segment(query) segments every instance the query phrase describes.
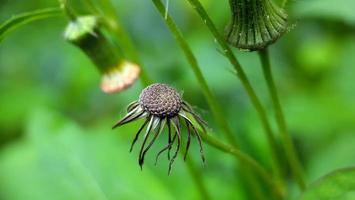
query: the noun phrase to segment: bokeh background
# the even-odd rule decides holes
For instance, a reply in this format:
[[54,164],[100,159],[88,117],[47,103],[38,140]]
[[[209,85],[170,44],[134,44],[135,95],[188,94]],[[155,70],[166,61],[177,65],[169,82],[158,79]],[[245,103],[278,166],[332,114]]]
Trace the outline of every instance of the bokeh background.
[[[112,95],[103,94],[99,88],[100,75],[94,66],[82,52],[63,40],[63,32],[67,22],[66,17],[56,17],[35,22],[23,27],[7,37],[0,45],[0,199],[8,200],[41,199],[155,199],[197,199],[201,197],[182,159],[177,160],[171,175],[167,176],[167,162],[163,159],[154,167],[155,152],[167,142],[160,139],[147,158],[142,172],[137,162],[137,150],[129,154],[129,147],[139,123],[129,125],[112,131],[111,126],[124,115],[126,105],[137,98],[142,88],[139,81],[126,91]],[[355,0],[296,0],[289,2],[287,9],[290,16],[290,31],[270,48],[272,65],[281,99],[290,129],[305,168],[307,182],[311,183],[328,172],[355,164],[355,11]],[[170,0],[169,11],[177,21],[192,48],[213,91],[223,108],[225,118],[233,129],[243,149],[267,166],[270,160],[266,139],[255,112],[240,82],[232,72],[232,67],[221,54],[219,46],[196,14],[185,1]],[[143,64],[154,81],[170,84],[183,93],[184,99],[193,104],[209,124],[216,137],[224,139],[217,128],[201,91],[185,58],[150,1],[134,0],[125,1],[115,0],[114,4],[123,25],[131,35]],[[189,156],[196,161],[196,166],[201,173],[212,199],[252,199],[252,191],[245,188],[242,175],[235,175],[233,158],[205,145],[207,163],[204,168],[200,163],[197,144],[193,143]],[[275,131],[272,107],[264,82],[257,54],[234,50],[267,109]],[[15,14],[42,8],[58,6],[57,1],[39,0],[0,0],[0,23]],[[221,31],[228,22],[230,15],[227,1],[202,0],[202,2]],[[291,198],[297,197],[298,191],[294,189]],[[289,188],[296,188],[291,182]]]

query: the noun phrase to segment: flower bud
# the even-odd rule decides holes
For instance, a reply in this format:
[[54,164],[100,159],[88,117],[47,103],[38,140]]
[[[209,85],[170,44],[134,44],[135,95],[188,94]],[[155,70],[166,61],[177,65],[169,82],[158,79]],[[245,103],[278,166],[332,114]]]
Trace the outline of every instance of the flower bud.
[[270,0],[229,0],[232,14],[232,19],[226,30],[226,38],[229,44],[238,48],[251,51],[264,49],[269,45],[273,43],[287,30],[287,16],[285,12]]
[[114,45],[110,40],[101,30],[101,24],[98,18],[94,16],[81,16],[70,22],[65,31],[64,37],[68,41],[80,48],[90,59],[102,74],[101,89],[106,93],[111,93],[118,92],[133,84],[138,77],[140,72],[140,68],[137,65],[125,60],[121,52]]

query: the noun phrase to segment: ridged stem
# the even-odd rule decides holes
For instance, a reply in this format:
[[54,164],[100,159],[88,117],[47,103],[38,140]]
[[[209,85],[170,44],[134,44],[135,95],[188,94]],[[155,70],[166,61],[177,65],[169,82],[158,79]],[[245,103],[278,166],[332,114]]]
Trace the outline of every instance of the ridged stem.
[[[197,60],[192,51],[190,47],[184,38],[181,32],[174,21],[168,13],[166,13],[166,7],[162,4],[161,0],[151,0],[164,20],[176,41],[183,51],[190,65],[206,99],[209,106],[216,121],[218,126],[222,129],[229,142],[235,147],[239,147],[238,143],[222,113],[222,110],[219,105],[216,99],[208,85],[206,80],[203,75]],[[257,199],[263,199],[262,196],[261,191],[256,187],[258,184],[255,178],[256,177],[248,176],[246,178],[248,183],[252,186],[254,191],[259,198]],[[242,169],[246,172],[250,172],[246,167],[242,165]]]
[[281,178],[281,170],[282,168],[277,153],[278,145],[275,138],[274,138],[270,124],[268,121],[266,112],[263,107],[261,102],[257,96],[247,77],[247,76],[243,69],[225,40],[219,32],[199,0],[187,0],[191,5],[197,12],[213,35],[222,48],[224,54],[233,66],[236,71],[238,76],[252,103],[258,114],[260,120],[265,131],[269,145],[271,149],[272,158],[273,162],[273,168],[275,173]]
[[302,168],[299,160],[291,137],[288,131],[286,122],[281,105],[278,95],[276,87],[272,73],[268,50],[264,48],[264,50],[259,51],[259,56],[261,61],[264,77],[265,78],[272,102],[275,112],[276,121],[278,125],[279,130],[281,134],[282,143],[293,175],[297,182],[300,189],[303,190],[305,189],[305,183],[303,177]]

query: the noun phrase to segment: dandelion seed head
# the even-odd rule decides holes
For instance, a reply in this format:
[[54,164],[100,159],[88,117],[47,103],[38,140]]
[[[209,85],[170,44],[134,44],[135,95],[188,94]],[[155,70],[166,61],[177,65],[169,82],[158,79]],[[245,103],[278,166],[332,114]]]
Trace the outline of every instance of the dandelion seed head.
[[145,110],[151,114],[161,118],[165,117],[169,117],[176,116],[179,112],[181,108],[182,100],[180,94],[173,88],[167,85],[157,83],[159,84],[154,84],[144,89],[140,95],[139,99],[139,103]]
[[[127,108],[127,114],[114,125],[113,128],[144,118],[145,121],[138,130],[131,146],[130,151],[132,151],[134,146],[143,130],[146,129],[140,149],[138,162],[141,168],[143,167],[145,157],[148,151],[163,132],[164,127],[167,127],[168,143],[156,156],[156,164],[159,157],[163,152],[167,151],[169,163],[168,174],[170,174],[173,164],[181,148],[182,140],[182,126],[185,125],[187,130],[187,139],[184,157],[184,161],[186,159],[190,144],[192,135],[196,136],[200,147],[200,153],[202,161],[205,161],[200,133],[193,121],[197,122],[204,132],[206,123],[200,117],[186,101],[182,100],[181,95],[173,88],[167,85],[159,83],[155,83],[145,88],[141,93],[138,100],[129,104]],[[174,152],[170,158],[170,151],[174,150]],[[174,142],[176,145],[175,150],[174,147]]]

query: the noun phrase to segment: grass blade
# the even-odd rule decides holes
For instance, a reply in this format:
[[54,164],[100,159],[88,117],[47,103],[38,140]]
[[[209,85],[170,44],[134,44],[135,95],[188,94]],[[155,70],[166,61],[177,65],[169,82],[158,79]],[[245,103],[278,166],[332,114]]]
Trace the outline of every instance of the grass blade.
[[63,11],[59,8],[45,8],[47,9],[42,9],[23,13],[12,17],[0,25],[0,42],[4,39],[6,35],[14,31],[20,27],[29,23],[37,20],[46,18],[60,15]]

